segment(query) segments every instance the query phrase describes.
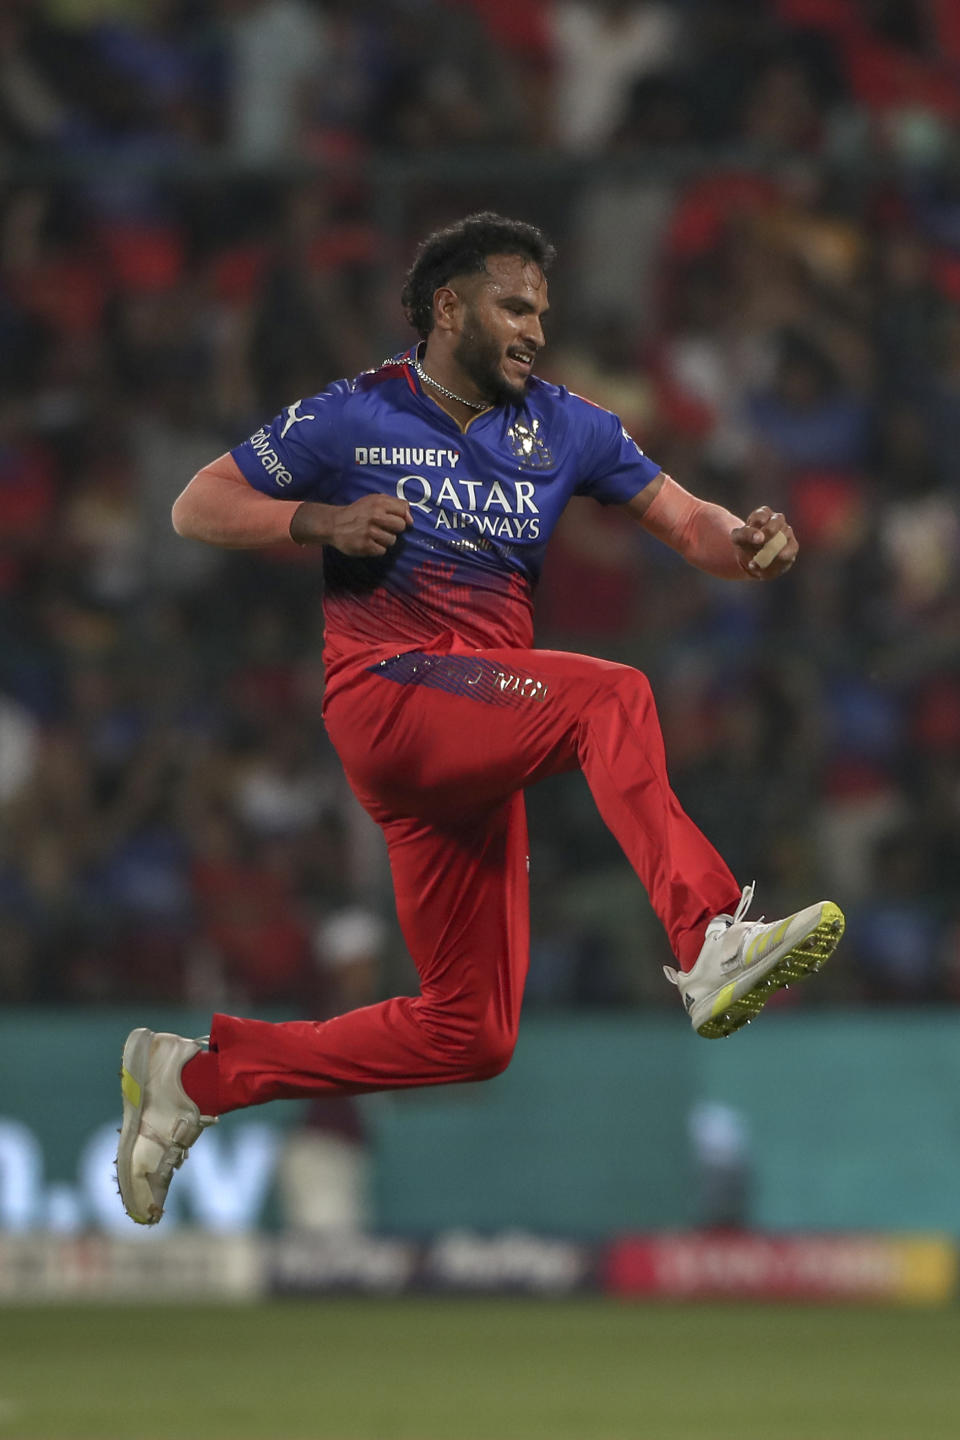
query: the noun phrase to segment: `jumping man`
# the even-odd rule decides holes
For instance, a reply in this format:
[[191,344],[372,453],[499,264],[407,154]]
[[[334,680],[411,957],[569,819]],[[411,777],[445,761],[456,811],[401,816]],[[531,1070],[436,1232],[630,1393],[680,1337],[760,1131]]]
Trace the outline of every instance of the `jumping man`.
[[386,833],[400,925],[420,976],[420,995],[394,998],[323,1022],[271,1023],[216,1014],[208,1044],[137,1028],[124,1044],[118,1178],[126,1213],[143,1225],[160,1221],[170,1179],[203,1129],[225,1112],[274,1100],[481,1080],[502,1072],[514,1049],[528,960],[528,859],[523,787],[578,767],[666,930],[679,968],[667,970],[699,1035],[725,1037],[755,1016],[773,991],[820,968],[841,938],[844,916],[827,900],[770,924],[745,919],[754,887],[740,888],[722,858],[681,809],[669,785],[659,724],[648,680],[633,668],[585,656],[533,649],[532,596],[551,531],[572,494],[624,506],[644,528],[709,574],[748,584],[771,580],[794,565],[798,543],[782,515],[762,506],[743,520],[687,492],[642,453],[615,415],[533,375],[541,347],[552,249],[537,228],[484,212],[430,236],[420,247],[402,293],[405,312],[421,341],[378,368],[291,405],[246,441],[199,472],[175,502],[172,521],[179,534],[227,547],[258,547],[283,541],[324,546],[326,726],[354,793]]

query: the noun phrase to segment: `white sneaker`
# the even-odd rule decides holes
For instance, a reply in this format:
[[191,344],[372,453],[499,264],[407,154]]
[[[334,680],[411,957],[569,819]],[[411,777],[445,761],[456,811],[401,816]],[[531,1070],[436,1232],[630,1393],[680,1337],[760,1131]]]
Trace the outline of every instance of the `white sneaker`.
[[188,1151],[206,1127],[216,1122],[215,1117],[201,1116],[198,1107],[184,1092],[180,1078],[183,1066],[201,1050],[201,1043],[168,1033],[156,1033],[143,1027],[130,1032],[123,1049],[121,1077],[123,1116],[116,1164],[118,1184],[125,1211],[137,1224],[154,1225],[160,1221],[173,1172],[182,1165]]
[[821,901],[777,922],[745,921],[743,917],[753,899],[754,885],[746,886],[734,916],[718,915],[708,924],[702,949],[692,969],[686,973],[664,966],[666,976],[678,988],[694,1029],[704,1038],[718,1038],[730,1034],[754,1018],[774,992],[819,970],[831,955],[843,934],[845,923],[842,911],[832,901]]

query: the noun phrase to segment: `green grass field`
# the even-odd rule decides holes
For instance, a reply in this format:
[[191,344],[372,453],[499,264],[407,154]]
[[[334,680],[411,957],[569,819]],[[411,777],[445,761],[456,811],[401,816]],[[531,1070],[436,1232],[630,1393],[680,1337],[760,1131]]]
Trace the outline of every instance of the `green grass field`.
[[960,1312],[728,1306],[643,1306],[594,1301],[351,1300],[277,1303],[251,1308],[17,1307],[0,1310],[0,1435],[6,1440],[329,1440],[867,1440],[956,1440],[960,1432]]

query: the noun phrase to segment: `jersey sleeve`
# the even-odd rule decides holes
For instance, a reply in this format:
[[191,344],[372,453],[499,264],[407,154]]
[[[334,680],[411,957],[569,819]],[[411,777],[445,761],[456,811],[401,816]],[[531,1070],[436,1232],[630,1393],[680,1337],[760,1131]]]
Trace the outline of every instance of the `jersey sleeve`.
[[644,454],[623,425],[618,416],[581,399],[576,419],[581,461],[580,476],[574,494],[590,496],[604,505],[629,502],[660,472],[660,466]]
[[342,468],[341,410],[349,388],[346,382],[337,382],[322,393],[293,403],[230,452],[248,482],[256,489],[277,498],[316,500],[331,503]]

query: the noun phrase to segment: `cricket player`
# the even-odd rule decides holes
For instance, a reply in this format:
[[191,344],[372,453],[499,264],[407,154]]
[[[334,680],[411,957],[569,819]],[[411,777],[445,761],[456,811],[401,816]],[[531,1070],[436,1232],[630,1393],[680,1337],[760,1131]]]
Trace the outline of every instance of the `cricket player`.
[[514,1049],[528,960],[528,852],[523,789],[541,778],[579,768],[665,929],[678,965],[666,970],[700,1036],[724,1037],[754,1017],[775,990],[820,968],[841,938],[844,916],[829,900],[772,923],[746,919],[754,887],[743,888],[672,794],[652,691],[643,673],[611,661],[533,648],[532,600],[546,545],[566,502],[575,494],[623,506],[644,528],[701,570],[743,584],[767,582],[785,573],[796,560],[798,543],[784,516],[761,506],[744,520],[687,492],[641,451],[617,416],[534,375],[544,336],[552,247],[534,226],[482,212],[427,237],[416,255],[401,298],[420,341],[380,367],[297,402],[195,476],[174,504],[173,523],[180,534],[231,548],[287,542],[324,547],[325,723],[354,792],[386,835],[400,924],[419,974],[421,990],[320,1022],[272,1023],[217,1014],[207,1043],[137,1028],[125,1042],[122,1070],[123,1120],[117,1162],[120,1196],[131,1219],[150,1226],[160,1220],[171,1177],[203,1130],[225,1112],[274,1100],[482,1080],[503,1071]]

